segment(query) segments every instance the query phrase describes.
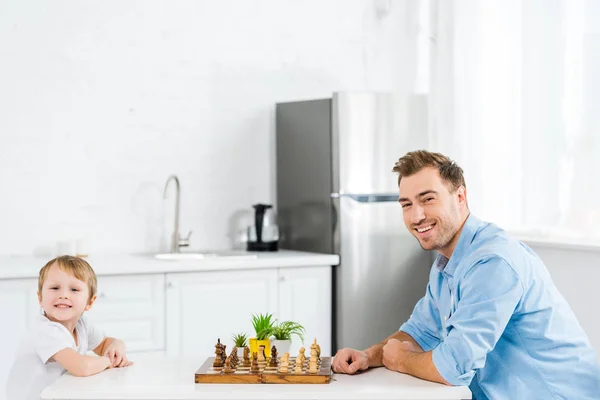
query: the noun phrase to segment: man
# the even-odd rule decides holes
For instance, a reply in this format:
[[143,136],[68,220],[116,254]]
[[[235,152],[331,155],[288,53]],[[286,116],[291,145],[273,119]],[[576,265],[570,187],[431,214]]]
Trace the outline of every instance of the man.
[[407,154],[395,164],[393,171],[398,173],[399,198],[406,226],[425,250],[437,250],[438,254],[431,271],[425,296],[417,303],[411,316],[398,331],[382,342],[362,351],[346,348],[337,352],[332,366],[335,372],[353,374],[360,370],[380,366],[428,380],[450,385],[469,385],[475,399],[600,399],[600,368],[594,351],[571,309],[554,284],[543,262],[525,245],[511,238],[497,226],[482,221],[470,214],[462,168],[443,155],[426,151],[415,151]]

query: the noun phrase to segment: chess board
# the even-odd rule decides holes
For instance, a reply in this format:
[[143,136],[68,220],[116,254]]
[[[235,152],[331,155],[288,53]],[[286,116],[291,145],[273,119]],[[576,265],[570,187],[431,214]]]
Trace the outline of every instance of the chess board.
[[295,357],[290,357],[289,370],[287,373],[278,372],[278,367],[270,367],[268,361],[259,361],[259,372],[250,372],[250,366],[246,367],[239,365],[234,372],[228,373],[224,373],[222,367],[213,367],[214,357],[209,357],[195,373],[195,383],[246,384],[257,384],[261,383],[278,384],[292,383],[293,384],[322,384],[329,383],[331,379],[331,357],[321,357],[321,364],[318,373],[307,373],[308,358],[303,364],[302,373],[294,373]]

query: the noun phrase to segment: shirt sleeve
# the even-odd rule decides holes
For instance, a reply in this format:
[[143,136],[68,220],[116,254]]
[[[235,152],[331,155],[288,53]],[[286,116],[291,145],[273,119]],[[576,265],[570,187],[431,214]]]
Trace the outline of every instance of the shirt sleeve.
[[48,322],[40,325],[36,332],[37,337],[33,340],[34,346],[34,350],[44,364],[48,362],[53,355],[66,348],[74,348],[74,341],[66,329],[56,324]]
[[425,296],[418,301],[408,321],[401,325],[400,330],[410,335],[419,345],[424,351],[428,351],[439,345],[440,341],[439,334],[441,323],[438,309],[431,292],[430,284],[428,284]]
[[488,353],[493,350],[497,342],[503,333],[524,292],[521,282],[517,274],[513,269],[504,259],[495,256],[476,262],[458,284],[457,289],[459,296],[456,312],[446,321],[449,330],[446,338],[432,351],[432,360],[441,376],[449,383],[453,385],[469,385],[477,369],[484,367]]
[[87,333],[88,343],[88,349],[86,350],[92,351],[96,349],[101,343],[104,339],[105,335],[104,331],[97,327],[84,316],[82,316],[81,319],[82,324],[84,325]]

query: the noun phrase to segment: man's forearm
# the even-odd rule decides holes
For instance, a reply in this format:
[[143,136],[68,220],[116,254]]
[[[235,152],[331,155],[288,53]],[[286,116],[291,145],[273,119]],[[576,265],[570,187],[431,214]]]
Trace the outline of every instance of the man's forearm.
[[420,346],[411,336],[406,333],[402,331],[398,331],[393,334],[381,342],[365,350],[368,356],[369,360],[369,367],[376,367],[383,366],[382,358],[383,352],[383,347],[388,341],[388,340],[393,338],[402,341],[407,341],[411,342],[414,346],[416,352],[424,352]]
[[426,352],[404,352],[404,356],[401,359],[399,367],[399,372],[405,373],[423,379],[448,385],[450,385],[439,373],[432,360],[432,351]]

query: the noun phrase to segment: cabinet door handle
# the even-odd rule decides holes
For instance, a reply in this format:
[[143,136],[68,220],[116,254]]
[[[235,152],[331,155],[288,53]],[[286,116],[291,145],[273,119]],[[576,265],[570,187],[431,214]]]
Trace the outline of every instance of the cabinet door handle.
[[279,276],[279,281],[282,282],[284,282],[286,280],[285,276],[281,276],[280,278]]
[[175,284],[173,282],[169,281],[166,286],[168,287],[166,288],[174,288],[175,286]]
[[106,298],[106,296],[104,292],[101,292],[98,294],[98,298]]

